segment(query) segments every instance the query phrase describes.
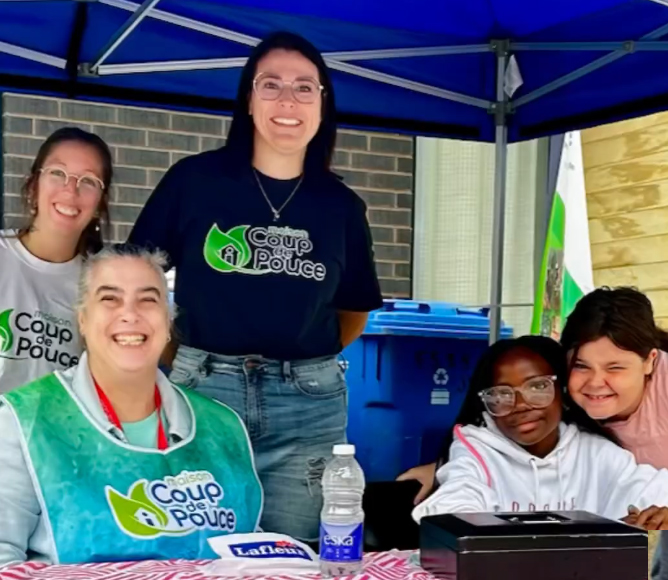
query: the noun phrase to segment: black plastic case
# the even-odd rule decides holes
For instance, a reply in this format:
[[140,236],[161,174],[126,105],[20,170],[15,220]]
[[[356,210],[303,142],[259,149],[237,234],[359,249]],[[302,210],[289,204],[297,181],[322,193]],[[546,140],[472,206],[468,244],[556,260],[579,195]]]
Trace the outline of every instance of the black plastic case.
[[525,578],[544,580],[645,580],[647,576],[648,535],[646,531],[617,521],[608,520],[586,512],[570,512],[494,513],[460,513],[425,517],[421,519],[420,533],[421,566],[443,580],[517,580]]

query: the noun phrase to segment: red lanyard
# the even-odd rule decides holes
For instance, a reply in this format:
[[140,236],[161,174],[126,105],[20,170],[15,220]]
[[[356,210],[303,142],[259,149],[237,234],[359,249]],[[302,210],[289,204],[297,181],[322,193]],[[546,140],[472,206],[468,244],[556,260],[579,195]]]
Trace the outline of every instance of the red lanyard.
[[[116,413],[107,396],[99,386],[96,381],[94,381],[97,392],[102,408],[110,421],[120,430],[123,431],[121,424]],[[167,438],[166,437],[161,415],[161,404],[162,404],[160,392],[156,384],[155,391],[155,401],[156,411],[158,415],[158,430],[157,434],[158,440],[158,450],[164,450],[168,448]]]

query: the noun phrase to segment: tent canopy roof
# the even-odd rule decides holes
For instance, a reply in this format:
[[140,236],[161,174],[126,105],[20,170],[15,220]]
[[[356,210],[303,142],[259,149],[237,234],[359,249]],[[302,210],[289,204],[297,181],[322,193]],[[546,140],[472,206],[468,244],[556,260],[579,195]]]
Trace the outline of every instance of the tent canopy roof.
[[[495,118],[490,112],[496,97],[497,46],[514,55],[524,84],[512,95],[508,121],[510,142],[547,135],[653,112],[668,106],[668,75],[664,74],[668,45],[668,7],[663,0],[564,0],[548,3],[529,0],[417,0],[392,6],[385,0],[319,2],[299,0],[147,0],[141,4],[125,0],[0,0],[0,88],[129,104],[167,106],[202,112],[229,112],[244,61],[251,47],[269,32],[282,28],[303,34],[325,54],[333,75],[339,111],[344,124],[493,142]],[[541,96],[534,92],[584,68],[594,70]]]

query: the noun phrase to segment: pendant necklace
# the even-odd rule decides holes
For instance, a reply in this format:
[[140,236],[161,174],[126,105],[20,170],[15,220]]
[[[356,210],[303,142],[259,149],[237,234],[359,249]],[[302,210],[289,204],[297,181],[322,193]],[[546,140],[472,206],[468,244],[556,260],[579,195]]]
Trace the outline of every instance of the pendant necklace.
[[300,178],[297,184],[291,193],[283,204],[280,208],[276,209],[271,202],[265,190],[262,185],[257,171],[253,167],[253,172],[255,176],[258,186],[273,214],[274,222],[279,221],[281,213],[294,196],[295,195],[303,180],[303,174]]

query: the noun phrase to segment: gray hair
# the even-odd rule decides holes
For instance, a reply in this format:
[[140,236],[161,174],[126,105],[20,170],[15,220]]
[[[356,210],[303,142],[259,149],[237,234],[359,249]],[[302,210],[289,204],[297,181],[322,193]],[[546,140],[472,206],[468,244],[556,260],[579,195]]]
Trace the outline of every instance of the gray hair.
[[169,288],[165,272],[168,261],[167,255],[163,251],[151,250],[128,244],[105,245],[99,252],[89,255],[84,261],[78,285],[78,297],[76,307],[77,313],[82,311],[89,294],[91,277],[93,272],[98,265],[107,261],[120,258],[134,258],[142,260],[156,272],[160,277],[166,304],[168,308],[170,321],[175,318],[175,310],[168,300]]

